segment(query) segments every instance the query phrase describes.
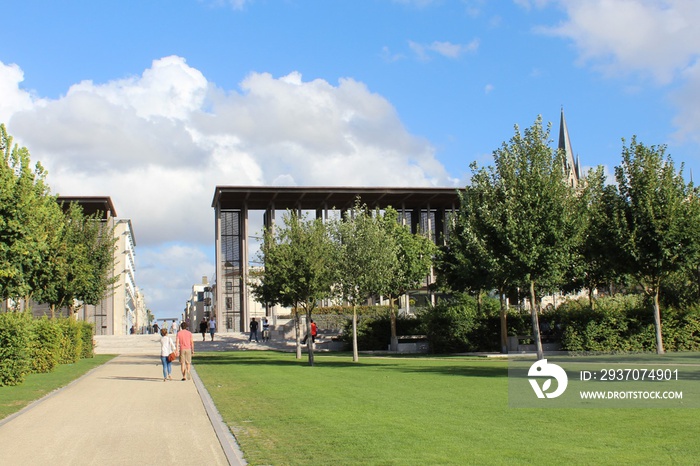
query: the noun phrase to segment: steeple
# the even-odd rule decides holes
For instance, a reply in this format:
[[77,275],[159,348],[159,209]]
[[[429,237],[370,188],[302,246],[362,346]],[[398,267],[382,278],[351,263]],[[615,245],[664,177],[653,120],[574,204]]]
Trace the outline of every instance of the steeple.
[[561,111],[558,148],[564,151],[565,156],[564,163],[564,174],[571,186],[575,187],[578,185],[580,174],[578,160],[574,156],[570,140],[563,109],[562,107]]

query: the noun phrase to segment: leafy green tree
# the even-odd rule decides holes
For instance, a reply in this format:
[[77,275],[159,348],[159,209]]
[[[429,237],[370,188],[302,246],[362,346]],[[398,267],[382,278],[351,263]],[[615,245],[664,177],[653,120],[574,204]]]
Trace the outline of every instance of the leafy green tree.
[[574,292],[583,289],[587,289],[591,308],[595,307],[593,292],[602,285],[620,281],[622,277],[618,274],[616,265],[621,259],[618,245],[620,241],[619,231],[615,226],[616,205],[618,201],[614,186],[606,185],[606,177],[603,167],[601,166],[589,171],[585,179],[586,183],[580,193],[579,216],[583,224],[583,231],[582,240],[579,245],[578,255],[572,257],[566,280],[562,287],[564,292]]
[[495,167],[478,169],[473,165],[472,186],[483,194],[483,204],[475,211],[478,218],[474,225],[501,268],[509,270],[510,279],[514,285],[523,284],[529,288],[532,326],[538,358],[543,358],[537,306],[537,290],[548,289],[562,283],[567,265],[571,260],[581,239],[582,224],[577,215],[579,201],[573,188],[568,185],[564,177],[562,153],[552,150],[549,145],[550,126],[543,128],[540,116],[533,125],[522,133],[516,125],[514,138],[494,152]]
[[[308,220],[292,211],[284,215],[284,225],[266,231],[264,243],[261,250],[264,269],[251,285],[253,293],[258,301],[267,304],[280,304],[294,309],[297,350],[297,359],[301,359],[301,336],[298,309],[304,310],[306,317],[307,335],[311,335],[311,320],[313,311],[320,300],[330,297],[334,278],[333,268],[336,255],[336,245],[332,240],[326,226],[321,219]],[[309,365],[314,365],[314,357],[312,340],[308,338]]]
[[0,125],[0,148],[3,154],[3,162],[0,166],[0,297],[4,300],[11,298],[17,302],[22,298],[26,306],[33,293],[37,275],[43,266],[44,258],[49,249],[49,238],[52,226],[48,220],[55,212],[50,205],[54,200],[45,181],[47,174],[39,162],[32,168],[28,148],[13,145],[13,138],[8,135],[4,125]]
[[685,184],[680,171],[676,172],[672,159],[665,154],[666,146],[644,146],[633,137],[628,147],[623,144],[621,165],[615,168],[618,198],[614,220],[621,241],[619,245],[624,260],[619,261],[620,268],[634,277],[652,302],[657,349],[658,354],[664,353],[659,295],[662,284],[674,273],[688,267],[697,267],[699,248],[698,232],[700,227],[700,202],[691,184]]
[[65,307],[69,310],[69,315],[73,315],[77,301],[85,304],[96,305],[107,295],[117,278],[112,276],[115,242],[113,229],[100,220],[100,214],[85,216],[81,207],[76,203],[71,203],[61,217],[62,224],[56,226],[54,239],[50,252],[46,257],[41,278],[41,288],[36,297],[37,301],[50,304],[52,317],[59,310]]
[[496,193],[488,183],[475,186],[467,186],[465,190],[460,192],[460,208],[451,221],[447,244],[440,251],[437,262],[438,282],[454,292],[460,293],[465,292],[477,296],[477,313],[481,312],[482,297],[485,291],[494,289],[498,290],[500,299],[501,351],[507,354],[507,308],[504,295],[509,282],[509,269],[503,261],[498,261],[496,252],[491,249],[492,245],[481,232],[487,230],[488,224],[479,223],[489,218],[488,211],[479,210],[494,203],[494,199],[487,203],[487,197]]
[[397,269],[398,256],[396,242],[383,225],[383,220],[378,210],[372,211],[358,201],[352,209],[348,211],[343,219],[336,224],[335,233],[340,250],[337,265],[337,284],[342,298],[353,306],[353,361],[360,361],[357,343],[357,305],[365,302],[373,296],[388,295],[391,285],[391,273]]
[[410,231],[409,227],[400,223],[398,217],[398,212],[389,206],[382,216],[383,224],[387,234],[395,246],[393,250],[396,255],[396,260],[389,262],[396,268],[388,270],[387,294],[390,305],[391,331],[391,349],[395,352],[398,348],[398,342],[396,326],[396,310],[393,304],[397,298],[411,290],[417,288],[429,273],[437,249],[434,242],[419,232],[414,234]]

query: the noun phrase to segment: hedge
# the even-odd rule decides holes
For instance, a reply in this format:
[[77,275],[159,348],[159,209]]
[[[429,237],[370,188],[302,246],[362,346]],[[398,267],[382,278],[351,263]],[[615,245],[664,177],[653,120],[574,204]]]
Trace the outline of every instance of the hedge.
[[46,317],[33,319],[30,312],[0,312],[0,386],[21,384],[25,379],[26,375],[32,372],[51,372],[58,364],[75,363],[81,358],[94,357],[93,324],[68,318],[50,319]]
[[29,345],[31,337],[30,324],[31,326],[31,316],[25,312],[8,312],[4,313],[0,313],[0,386],[15,385],[21,384],[25,379],[26,375],[31,372],[31,362],[29,349]]
[[59,350],[59,363],[64,364],[71,364],[76,362],[79,360],[82,353],[82,349],[83,341],[81,337],[81,325],[75,320],[71,318],[64,318],[59,320],[58,319],[60,329],[62,333]]
[[59,363],[59,351],[62,339],[62,333],[57,321],[42,317],[42,318],[33,320],[31,327],[32,332],[32,336],[30,344],[30,352],[32,360],[32,372],[41,373],[51,372]]

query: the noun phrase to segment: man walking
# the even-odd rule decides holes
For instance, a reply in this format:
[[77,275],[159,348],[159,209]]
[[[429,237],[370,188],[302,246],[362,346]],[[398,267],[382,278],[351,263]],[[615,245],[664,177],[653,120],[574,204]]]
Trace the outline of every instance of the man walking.
[[257,332],[259,323],[253,317],[250,323],[250,334],[249,341],[252,341],[252,338],[255,337],[255,341],[258,342],[258,334]]
[[212,316],[209,321],[209,331],[211,339],[211,341],[214,341],[214,336],[216,329],[216,320],[214,316]]
[[199,332],[201,333],[202,337],[202,341],[205,341],[205,336],[207,331],[208,325],[205,317],[203,317],[202,320],[199,325]]
[[179,353],[182,373],[182,381],[192,378],[190,373],[192,356],[194,353],[194,342],[192,333],[188,330],[188,326],[187,322],[182,322],[181,329],[177,334],[176,340],[177,342],[177,349]]

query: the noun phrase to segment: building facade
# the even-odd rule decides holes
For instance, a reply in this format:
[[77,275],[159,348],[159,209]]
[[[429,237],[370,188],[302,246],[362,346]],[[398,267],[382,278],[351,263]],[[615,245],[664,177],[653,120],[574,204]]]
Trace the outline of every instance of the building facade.
[[199,324],[203,318],[208,319],[215,315],[213,311],[213,297],[212,286],[209,282],[208,277],[203,276],[200,284],[193,285],[190,297],[186,303],[183,315],[182,320],[188,322],[191,332],[196,333],[199,329]]
[[458,188],[397,188],[393,187],[371,188],[345,187],[259,187],[217,186],[212,204],[215,211],[216,273],[215,300],[217,317],[222,331],[248,331],[247,324],[252,314],[251,299],[248,285],[250,268],[249,247],[250,240],[249,213],[262,212],[264,227],[274,226],[277,211],[295,210],[315,213],[316,218],[327,220],[334,212],[340,215],[354,206],[358,199],[371,208],[383,209],[390,206],[398,211],[402,221],[411,227],[412,232],[424,232],[438,244],[444,243],[447,233],[447,217],[459,204]]

